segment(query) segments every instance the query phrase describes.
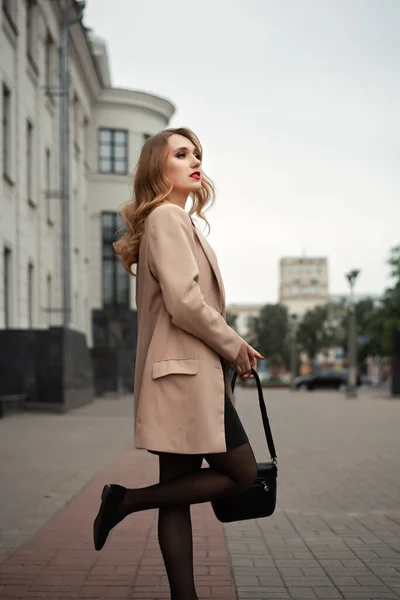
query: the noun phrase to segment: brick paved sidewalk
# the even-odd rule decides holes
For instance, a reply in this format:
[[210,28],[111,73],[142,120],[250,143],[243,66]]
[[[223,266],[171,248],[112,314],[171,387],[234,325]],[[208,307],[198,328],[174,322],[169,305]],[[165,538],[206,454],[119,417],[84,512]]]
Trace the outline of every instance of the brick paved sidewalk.
[[[209,504],[193,507],[197,588],[201,598],[252,600],[330,600],[399,600],[400,590],[400,402],[379,399],[366,395],[350,402],[338,394],[296,394],[280,391],[267,393],[267,401],[279,458],[278,506],[275,514],[269,519],[230,524],[223,528],[215,519]],[[122,402],[95,406],[68,416],[35,420],[35,427],[24,417],[4,428],[8,442],[0,444],[6,451],[4,490],[11,500],[1,498],[0,511],[6,509],[14,524],[23,522],[30,502],[36,504],[39,493],[63,493],[56,500],[62,504],[67,496],[72,499],[0,567],[0,600],[15,598],[108,598],[169,599],[166,576],[156,538],[156,511],[143,512],[129,518],[112,534],[103,551],[97,554],[92,547],[92,522],[98,507],[103,483],[111,481],[134,487],[157,482],[157,458],[129,447],[104,469],[105,458],[117,455],[116,435],[130,436],[130,423],[126,405]],[[259,459],[266,459],[266,447],[261,428],[259,410],[252,393],[240,389],[237,394],[238,408]],[[25,462],[28,450],[36,449],[40,456],[55,441],[42,433],[50,424],[58,440],[63,430],[67,431],[55,461],[51,454],[46,461],[44,478],[40,461]],[[24,430],[35,434],[21,446],[13,440],[19,431],[19,441]],[[107,440],[104,448],[97,448],[98,441]],[[64,456],[72,441],[74,448],[68,456]],[[78,471],[79,459],[87,463]]]
[[102,468],[119,455],[122,450],[132,441],[133,419],[133,404],[131,396],[100,398],[92,404],[74,410],[67,414],[43,414],[21,413],[0,421],[0,564],[24,543],[90,481]]
[[[225,527],[239,599],[363,600],[398,600],[400,596],[400,403],[389,400],[378,400],[366,395],[350,401],[337,393],[293,393],[284,391],[266,395],[279,461],[277,510],[271,518],[251,522],[230,524]],[[265,439],[262,434],[258,407],[251,392],[246,390],[238,393],[238,409],[260,460],[267,455]]]
[[[61,599],[88,598],[133,598],[137,600],[170,598],[168,583],[160,551],[158,547],[156,523],[157,511],[146,511],[127,518],[112,534],[101,552],[94,551],[92,541],[92,524],[99,505],[101,490],[104,484],[111,481],[133,487],[145,486],[156,482],[158,477],[158,464],[156,458],[130,447],[91,480],[89,484],[62,509],[0,567],[0,600],[31,598]],[[200,598],[211,598],[215,600],[232,600],[236,598],[227,547],[222,526],[216,521],[209,504],[196,506],[192,510],[195,545],[194,553],[197,590]]]

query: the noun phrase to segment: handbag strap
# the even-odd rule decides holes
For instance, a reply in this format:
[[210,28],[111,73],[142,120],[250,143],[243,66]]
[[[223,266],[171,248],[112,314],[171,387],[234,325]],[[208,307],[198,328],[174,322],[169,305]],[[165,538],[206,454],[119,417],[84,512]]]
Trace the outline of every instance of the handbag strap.
[[[262,417],[263,425],[265,433],[267,443],[269,451],[272,460],[276,465],[277,460],[276,452],[269,420],[263,395],[262,385],[258,373],[253,368],[251,371],[255,378],[258,391],[259,405]],[[232,392],[234,392],[237,375],[236,370],[232,377],[231,384]]]

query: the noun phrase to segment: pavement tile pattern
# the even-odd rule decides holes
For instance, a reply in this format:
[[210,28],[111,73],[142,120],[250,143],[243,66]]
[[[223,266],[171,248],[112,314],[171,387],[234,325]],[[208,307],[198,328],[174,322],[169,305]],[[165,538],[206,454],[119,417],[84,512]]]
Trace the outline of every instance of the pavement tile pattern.
[[[135,451],[130,447],[98,474],[27,542],[0,566],[0,599],[19,598],[71,599],[76,598],[117,599],[130,598],[137,600],[170,598],[167,578],[157,540],[157,511],[153,510],[136,514],[128,518],[115,529],[101,552],[93,550],[92,535],[92,524],[99,505],[101,491],[104,484],[110,481],[136,487],[152,484],[158,480],[157,461],[149,455]],[[209,505],[203,504],[192,508],[195,545],[194,558],[195,562],[197,591],[200,598],[210,598],[214,600],[234,600],[236,595],[227,546],[222,527],[215,519]]]
[[[400,401],[378,398],[367,392],[357,399],[350,400],[336,393],[302,393],[277,392],[266,394],[279,459],[278,506],[275,514],[269,519],[225,525],[239,599],[246,600],[255,598],[321,600],[332,598],[377,600],[400,599]],[[237,406],[254,445],[258,460],[267,456],[254,393],[248,390],[239,393]]]
[[119,397],[109,396],[66,414],[41,414],[23,413],[0,420],[0,563],[27,540],[75,495],[81,490],[100,469],[118,455],[124,447],[132,441],[133,427],[133,405],[131,396]]
[[[288,391],[272,391],[265,394],[279,458],[278,505],[274,515],[267,519],[222,525],[216,521],[209,504],[191,507],[194,524],[196,581],[199,598],[224,599],[345,599],[400,599],[400,402],[365,392],[356,400],[349,400],[337,393],[292,393]],[[158,479],[157,458],[131,448],[132,416],[131,398],[102,400],[68,415],[21,415],[0,421],[0,553],[0,600],[14,598],[134,598],[138,600],[170,598],[166,575],[157,542],[156,511],[143,512],[129,518],[115,530],[101,553],[92,549],[91,528],[103,484],[110,481],[134,487],[154,483]],[[238,389],[237,406],[259,460],[268,456],[256,399],[253,391]]]

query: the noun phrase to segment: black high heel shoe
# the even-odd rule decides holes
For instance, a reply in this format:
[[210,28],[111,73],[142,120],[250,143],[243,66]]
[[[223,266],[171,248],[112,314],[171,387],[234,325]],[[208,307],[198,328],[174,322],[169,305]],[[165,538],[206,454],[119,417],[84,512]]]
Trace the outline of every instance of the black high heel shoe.
[[94,521],[93,530],[94,546],[97,551],[102,549],[112,528],[113,528],[116,523],[115,517],[117,509],[121,505],[126,493],[126,488],[116,484],[110,484],[104,486],[101,497],[101,504],[97,515]]

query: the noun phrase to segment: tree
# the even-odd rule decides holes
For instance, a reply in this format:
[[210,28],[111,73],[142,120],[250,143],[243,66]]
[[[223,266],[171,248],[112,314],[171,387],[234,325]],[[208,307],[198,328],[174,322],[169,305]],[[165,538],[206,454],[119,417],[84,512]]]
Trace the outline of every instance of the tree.
[[[368,356],[381,355],[382,351],[383,327],[384,323],[383,319],[382,306],[377,304],[372,298],[365,298],[355,304],[356,325],[357,347],[357,358],[360,365],[365,361]],[[338,342],[344,349],[347,354],[348,340],[348,314],[347,309],[341,320],[338,338]]]
[[387,262],[391,269],[391,277],[395,279],[395,286],[400,286],[400,245],[391,248],[390,253],[391,254]]
[[289,327],[288,312],[286,307],[280,304],[267,304],[262,308],[258,317],[251,318],[249,322],[249,341],[264,357],[270,361],[272,370],[277,371],[283,366],[288,367],[290,359],[289,338]]
[[237,319],[238,315],[234,313],[228,312],[227,312],[226,316],[226,320],[227,324],[231,327],[236,331],[237,321]]
[[388,264],[391,268],[391,275],[394,280],[394,284],[392,288],[388,288],[385,292],[383,299],[382,316],[383,325],[382,340],[382,346],[385,353],[389,353],[391,350],[391,337],[393,329],[400,327],[400,245],[392,248],[388,261]]
[[[383,355],[390,353],[391,347],[391,336],[393,328],[400,326],[400,245],[392,248],[387,262],[391,268],[391,275],[394,280],[394,285],[386,290],[381,301],[377,302],[370,298],[363,299],[355,304],[358,359],[359,364],[363,363],[368,356]],[[337,341],[347,352],[348,336],[348,311],[346,305],[336,305],[336,312],[342,311],[338,333]]]
[[318,306],[311,310],[307,311],[299,324],[297,332],[297,342],[301,350],[305,352],[313,363],[319,352],[327,350],[334,345],[335,338],[334,331],[334,327],[330,318],[330,313],[328,305],[324,306]]

